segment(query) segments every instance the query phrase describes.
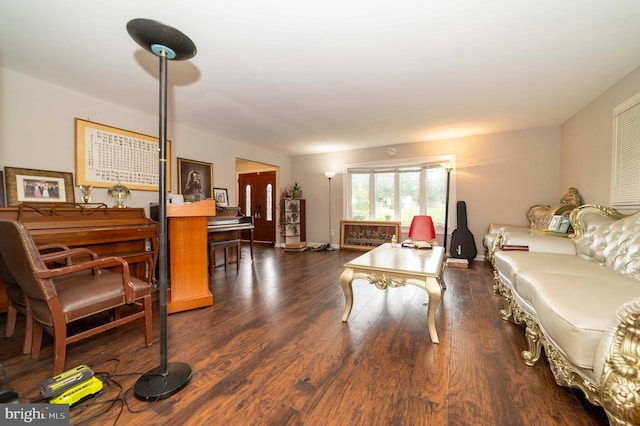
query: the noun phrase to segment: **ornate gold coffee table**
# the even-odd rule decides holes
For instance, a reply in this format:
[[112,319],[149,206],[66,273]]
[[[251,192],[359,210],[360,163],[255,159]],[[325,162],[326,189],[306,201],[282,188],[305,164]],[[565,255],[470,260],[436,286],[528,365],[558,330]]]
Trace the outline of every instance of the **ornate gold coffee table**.
[[422,288],[428,292],[427,323],[432,343],[439,343],[435,321],[437,308],[441,298],[442,289],[446,288],[442,277],[445,264],[444,259],[444,248],[435,246],[431,249],[423,250],[408,248],[394,247],[390,244],[386,243],[360,256],[344,265],[345,269],[341,275],[340,281],[345,297],[346,304],[342,320],[346,322],[352,309],[353,301],[352,280],[357,279],[365,279],[382,291],[388,287],[394,288],[412,285]]

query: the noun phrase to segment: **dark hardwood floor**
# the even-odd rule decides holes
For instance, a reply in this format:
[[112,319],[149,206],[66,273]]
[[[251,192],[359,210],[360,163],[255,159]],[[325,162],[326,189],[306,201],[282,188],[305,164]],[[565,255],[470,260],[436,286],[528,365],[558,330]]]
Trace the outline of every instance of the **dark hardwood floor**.
[[[158,402],[140,402],[133,396],[132,387],[140,375],[159,364],[157,308],[154,317],[154,345],[145,348],[143,326],[133,324],[69,346],[66,367],[88,364],[105,382],[105,393],[72,409],[71,424],[171,425],[175,424],[248,425],[595,425],[608,423],[602,409],[587,403],[580,392],[557,386],[543,358],[535,367],[527,367],[518,355],[525,347],[522,327],[498,319],[500,300],[492,291],[492,275],[488,266],[474,261],[469,269],[448,268],[445,272],[446,289],[437,313],[437,327],[441,344],[431,344],[426,327],[426,292],[412,286],[381,291],[363,281],[354,283],[355,304],[348,323],[340,322],[345,303],[339,281],[343,264],[361,253],[352,251],[290,253],[273,247],[256,247],[255,262],[251,264],[246,246],[238,273],[235,266],[217,268],[210,281],[214,306],[169,316],[169,362],[187,362],[193,370],[192,380],[181,392]],[[39,384],[52,374],[52,340],[47,336],[39,360],[21,354],[24,319],[19,317],[16,336],[4,338],[5,314],[0,315],[1,341],[0,358],[12,387],[19,391],[22,403],[37,399]]]

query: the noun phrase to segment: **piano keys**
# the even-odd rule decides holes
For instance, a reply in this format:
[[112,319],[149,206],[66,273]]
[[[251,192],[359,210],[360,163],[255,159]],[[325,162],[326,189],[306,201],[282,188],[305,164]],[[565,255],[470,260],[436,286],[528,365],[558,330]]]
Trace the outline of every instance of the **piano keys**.
[[251,216],[242,215],[238,207],[226,207],[216,206],[216,216],[208,217],[208,233],[211,253],[210,254],[210,269],[215,268],[215,249],[218,248],[225,250],[225,266],[226,264],[226,247],[230,246],[235,244],[238,248],[237,257],[237,262],[240,262],[240,256],[239,243],[242,237],[241,233],[248,230],[249,236],[251,259],[253,262],[253,233],[254,227]]

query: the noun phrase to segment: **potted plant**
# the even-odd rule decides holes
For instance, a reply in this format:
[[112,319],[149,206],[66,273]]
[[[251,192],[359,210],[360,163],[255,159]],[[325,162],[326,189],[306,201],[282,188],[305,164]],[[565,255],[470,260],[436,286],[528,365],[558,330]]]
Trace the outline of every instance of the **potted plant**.
[[293,199],[301,199],[302,197],[302,187],[296,182],[295,181],[292,187],[292,191]]

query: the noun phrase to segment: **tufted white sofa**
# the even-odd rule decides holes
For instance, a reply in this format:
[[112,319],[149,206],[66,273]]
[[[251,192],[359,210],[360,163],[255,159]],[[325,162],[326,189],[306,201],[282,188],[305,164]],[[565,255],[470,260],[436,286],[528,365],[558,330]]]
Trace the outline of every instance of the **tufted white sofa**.
[[529,250],[497,250],[492,259],[494,269],[495,291],[502,296],[504,305],[500,313],[502,317],[524,325],[528,348],[521,353],[526,365],[534,365],[544,349],[556,381],[560,385],[582,389],[589,402],[604,407],[611,424],[640,424],[640,212],[626,217],[613,209],[595,205],[584,205],[573,210],[570,217],[575,234],[569,239],[526,236],[503,229],[498,232],[498,245],[527,245]]
[[554,215],[567,215],[580,204],[580,197],[576,188],[571,187],[561,199],[559,204],[555,206],[543,205],[534,205],[529,208],[527,212],[528,226],[497,224],[495,223],[489,224],[487,232],[483,239],[483,243],[485,250],[485,260],[491,262],[494,251],[500,247],[496,246],[498,233],[502,229],[506,230],[513,236],[518,235],[526,237],[530,235],[547,236],[552,235],[542,233],[543,230],[547,229]]

